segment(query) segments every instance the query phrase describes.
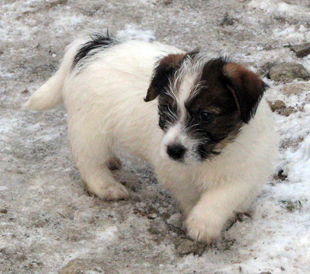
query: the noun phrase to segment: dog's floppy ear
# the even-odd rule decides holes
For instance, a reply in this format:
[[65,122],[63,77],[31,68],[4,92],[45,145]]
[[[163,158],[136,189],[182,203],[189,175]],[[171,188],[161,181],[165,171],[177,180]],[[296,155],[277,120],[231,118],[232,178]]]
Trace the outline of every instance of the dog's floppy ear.
[[147,102],[155,99],[164,89],[169,84],[170,78],[174,75],[175,71],[179,68],[184,58],[185,54],[170,54],[159,61],[157,65],[154,70],[153,77],[152,77],[150,85],[147,91],[147,94],[145,100]]
[[228,81],[227,87],[232,93],[235,99],[241,119],[244,123],[248,123],[250,119],[254,116],[258,105],[267,87],[267,86],[258,75],[244,67],[238,64],[229,62],[224,65],[223,70],[224,75]]

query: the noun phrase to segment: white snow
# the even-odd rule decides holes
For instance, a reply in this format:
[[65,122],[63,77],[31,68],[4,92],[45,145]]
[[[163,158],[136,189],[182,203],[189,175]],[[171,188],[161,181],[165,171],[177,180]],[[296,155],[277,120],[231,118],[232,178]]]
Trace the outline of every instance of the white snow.
[[[308,135],[304,141],[303,140],[299,148],[296,152],[291,153],[289,161],[289,170],[288,174],[289,176],[289,180],[293,182],[307,182],[308,179],[309,181],[310,175],[310,136]],[[308,190],[308,198],[310,198],[310,190]]]
[[287,15],[292,16],[304,15],[306,12],[303,8],[297,5],[291,4],[286,3],[282,1],[272,0],[262,0],[264,1],[258,0],[253,0],[249,3],[249,7],[262,9],[263,10],[269,13],[274,13],[272,14],[287,16]]
[[116,36],[121,40],[138,39],[136,40],[151,41],[155,39],[155,37],[153,31],[147,30],[141,30],[137,25],[133,24],[129,24],[127,25],[126,25],[124,30],[120,30],[118,31]]

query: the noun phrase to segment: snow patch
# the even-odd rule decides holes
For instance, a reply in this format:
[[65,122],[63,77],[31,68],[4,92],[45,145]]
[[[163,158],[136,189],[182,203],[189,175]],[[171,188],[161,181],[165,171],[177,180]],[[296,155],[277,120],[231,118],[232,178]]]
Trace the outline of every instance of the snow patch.
[[271,13],[276,15],[289,16],[306,15],[307,11],[296,5],[286,4],[288,3],[278,1],[270,0],[263,0],[265,1],[257,0],[253,0],[247,5],[252,8],[258,8],[263,10],[267,12],[267,13]]
[[295,26],[290,26],[282,30],[280,29],[275,29],[273,32],[274,36],[283,39],[286,43],[289,42],[295,43],[300,42],[300,43],[309,39],[310,37],[310,35],[305,28],[298,28]]
[[154,35],[153,31],[147,30],[142,30],[136,25],[132,24],[128,24],[125,28],[126,29],[118,31],[116,36],[121,40],[127,40],[134,39],[138,40],[151,41],[155,39],[155,35]]
[[8,187],[4,186],[0,186],[0,191],[4,191],[8,189]]
[[113,241],[117,238],[117,232],[119,231],[118,227],[114,226],[110,226],[103,231],[99,230],[96,233],[97,239],[104,242],[105,244],[109,243]]
[[[288,177],[292,182],[296,182],[309,181],[310,177],[310,136],[307,136],[305,140],[301,143],[300,148],[295,152],[294,152],[287,156],[290,157],[290,162],[289,162],[287,167],[288,171]],[[310,197],[310,189],[309,191],[309,199]]]

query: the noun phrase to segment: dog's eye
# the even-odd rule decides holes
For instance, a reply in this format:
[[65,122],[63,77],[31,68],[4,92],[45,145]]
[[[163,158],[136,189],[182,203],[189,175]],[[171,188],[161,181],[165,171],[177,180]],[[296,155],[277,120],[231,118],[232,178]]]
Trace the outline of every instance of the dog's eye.
[[214,114],[209,112],[203,111],[202,113],[201,111],[200,118],[203,122],[209,122],[213,119],[215,115]]

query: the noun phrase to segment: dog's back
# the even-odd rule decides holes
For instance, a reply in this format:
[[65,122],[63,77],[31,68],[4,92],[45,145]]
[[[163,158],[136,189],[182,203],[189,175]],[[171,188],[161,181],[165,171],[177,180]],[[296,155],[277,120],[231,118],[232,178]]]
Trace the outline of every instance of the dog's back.
[[[136,41],[120,42],[107,34],[106,36],[98,35],[91,36],[87,39],[78,39],[67,46],[65,55],[57,72],[43,85],[34,93],[24,106],[25,108],[38,111],[47,110],[52,108],[63,101],[63,92],[65,83],[73,74],[75,78],[79,73],[85,77],[91,77],[92,71],[97,69],[101,70],[100,76],[105,78],[107,84],[113,86],[114,81],[125,81],[126,77],[132,79],[132,77],[139,79],[151,78],[153,66],[160,58],[170,53],[181,52],[180,50],[174,47],[165,45],[155,42],[151,43],[142,41]],[[119,71],[121,79],[115,79],[115,71]],[[113,76],[111,77],[110,69],[113,70]],[[145,84],[149,84],[146,80]]]
[[[80,126],[71,126],[73,120],[80,124],[84,134],[88,133],[93,135],[85,138],[93,139],[97,129],[95,125],[99,123],[104,125],[104,132],[110,131],[110,136],[119,136],[116,145],[131,148],[138,138],[148,140],[149,135],[159,134],[158,141],[162,135],[161,131],[157,128],[157,104],[153,102],[146,104],[144,100],[153,73],[153,69],[157,62],[166,55],[172,53],[182,53],[182,51],[172,46],[164,45],[160,43],[136,40],[121,42],[109,36],[96,35],[86,39],[79,39],[67,46],[65,55],[58,71],[32,95],[24,107],[35,111],[49,110],[63,101],[68,112],[69,132]],[[150,141],[144,145],[140,143],[138,147],[134,149],[141,156],[145,158],[145,150],[154,144]],[[145,121],[145,136],[135,136],[135,128],[140,127],[140,121]],[[117,141],[109,139],[109,143]],[[123,134],[127,130],[129,134]],[[89,116],[93,118],[88,121]]]

